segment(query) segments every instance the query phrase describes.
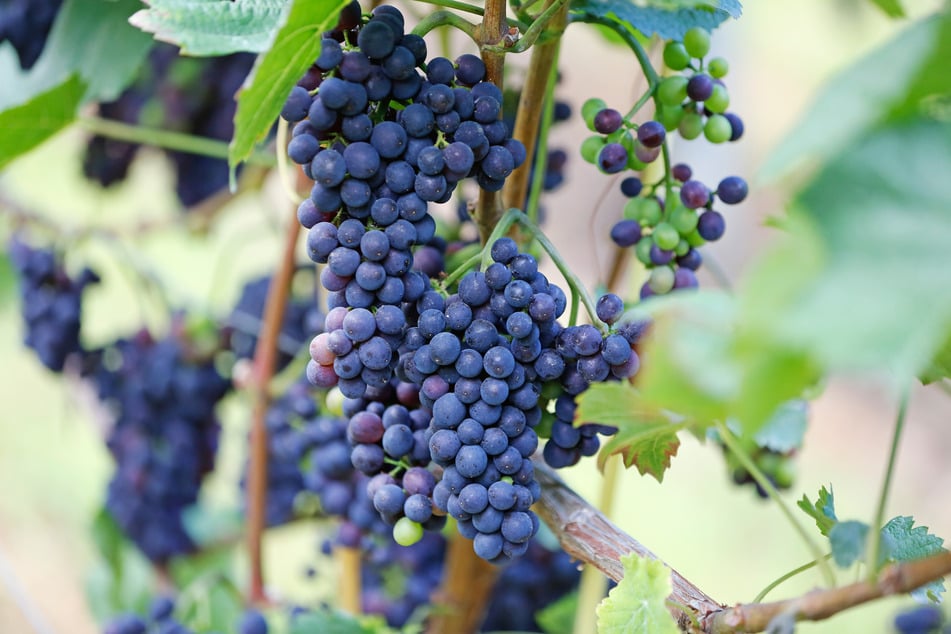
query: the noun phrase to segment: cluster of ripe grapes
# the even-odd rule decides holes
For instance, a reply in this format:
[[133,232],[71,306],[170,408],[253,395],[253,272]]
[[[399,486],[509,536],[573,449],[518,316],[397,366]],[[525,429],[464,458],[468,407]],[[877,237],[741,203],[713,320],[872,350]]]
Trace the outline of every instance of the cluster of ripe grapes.
[[27,70],[33,67],[45,47],[46,41],[55,19],[64,0],[5,0],[0,6],[0,43],[9,42],[16,50],[21,68]]

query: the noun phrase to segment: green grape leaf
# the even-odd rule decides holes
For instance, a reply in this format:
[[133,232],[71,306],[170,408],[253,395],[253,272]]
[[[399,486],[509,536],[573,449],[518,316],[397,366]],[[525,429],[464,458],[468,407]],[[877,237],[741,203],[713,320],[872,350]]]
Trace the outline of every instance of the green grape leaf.
[[626,424],[606,442],[599,454],[598,463],[602,470],[608,457],[615,454],[621,454],[625,468],[636,466],[640,474],[653,476],[658,482],[662,482],[664,474],[680,446],[680,441],[677,433],[684,425],[674,425],[665,419],[658,421]]
[[[947,551],[943,546],[943,539],[928,532],[928,528],[924,526],[914,526],[914,519],[909,516],[897,516],[889,521],[882,529],[883,543],[888,544],[888,561],[901,562],[930,556]],[[912,596],[920,601],[940,602],[945,589],[943,581],[939,579],[912,591]]]
[[[922,383],[926,385],[947,378],[951,378],[951,337],[949,337],[935,355],[930,364],[919,377]],[[947,329],[951,333],[951,326]]]
[[373,630],[365,626],[348,615],[324,609],[316,611],[312,611],[297,615],[292,618],[288,634],[372,634]]
[[[948,83],[947,73],[941,73],[945,63],[936,55],[948,46],[947,37],[939,37],[951,19],[934,16],[910,25],[893,38],[861,58],[829,80],[814,102],[770,155],[758,173],[761,181],[775,180],[801,167],[820,165],[871,129],[893,108],[909,101],[908,92],[931,92],[927,87],[933,82]],[[883,76],[889,77],[889,82],[880,81]]]
[[937,23],[934,28],[933,44],[929,54],[918,66],[918,71],[914,74],[902,99],[889,113],[892,118],[902,118],[918,114],[922,114],[946,121],[951,120],[948,101],[951,97],[951,77],[945,70],[945,66],[951,55],[951,11],[945,11],[943,15],[933,18]]
[[285,0],[145,0],[149,8],[140,10],[131,17],[130,22],[144,31],[154,34],[156,39],[178,45],[185,54],[197,56],[215,56],[241,52],[264,52],[272,40],[288,5]]
[[660,561],[642,558],[632,553],[620,558],[625,572],[622,580],[611,590],[606,598],[601,601],[596,610],[598,634],[676,634],[680,631],[678,626],[666,607],[666,600],[671,592],[670,570]]
[[847,568],[864,556],[866,540],[869,532],[869,527],[866,523],[853,520],[849,520],[835,523],[829,531],[828,535],[831,547],[833,559],[837,565],[843,568]]
[[759,447],[765,448],[775,452],[785,453],[802,447],[805,432],[808,418],[808,404],[805,400],[795,399],[782,404],[755,435],[754,439]]
[[535,613],[536,622],[545,634],[573,634],[574,626],[574,618],[578,603],[578,592],[576,591],[565,595]]
[[0,112],[0,169],[17,157],[33,149],[63,129],[74,120],[86,87],[78,75],[73,75],[67,81],[36,96],[26,103]]
[[235,118],[235,132],[229,150],[229,162],[233,173],[235,166],[252,154],[255,144],[264,139],[277,118],[286,99],[292,88],[308,68],[312,65],[320,50],[320,35],[336,22],[340,10],[347,4],[346,0],[294,0],[285,22],[278,32],[270,49],[259,57],[245,85],[238,94]]
[[907,16],[904,9],[900,0],[871,0],[871,2],[884,12],[888,16],[894,18],[899,18]]
[[95,516],[92,526],[92,537],[103,560],[107,564],[114,575],[118,576],[121,565],[121,556],[125,541],[121,530],[110,513],[103,507]]
[[805,494],[797,504],[805,513],[814,519],[820,532],[824,536],[828,536],[830,531],[838,521],[835,511],[834,504],[834,496],[832,490],[824,486],[820,489],[816,503],[811,503]]
[[[700,27],[712,31],[728,18],[740,16],[740,6],[738,2],[664,2],[663,5],[674,5],[669,8],[661,8],[654,6],[641,6],[628,0],[581,0],[572,3],[572,11],[618,21],[648,37],[655,34],[664,39],[682,39],[687,30],[694,27]],[[686,4],[694,8],[683,8]]]
[[14,271],[13,266],[7,253],[0,253],[0,305],[8,305],[13,301],[16,294],[17,282],[17,277]]
[[241,594],[236,587],[228,578],[215,574],[209,574],[194,581],[183,589],[177,602],[177,611],[180,615],[182,623],[193,630],[201,632],[209,631],[232,632],[243,611],[243,602]]
[[593,384],[578,397],[575,419],[580,422],[594,422],[609,425],[620,426],[640,420],[650,412],[639,399],[637,390],[630,383],[620,382],[604,382]]

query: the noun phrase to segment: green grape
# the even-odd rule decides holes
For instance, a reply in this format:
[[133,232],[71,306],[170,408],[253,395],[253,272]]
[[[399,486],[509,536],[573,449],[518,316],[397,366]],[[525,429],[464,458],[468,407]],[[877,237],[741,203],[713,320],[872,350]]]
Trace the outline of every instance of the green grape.
[[328,414],[339,417],[343,415],[343,405],[345,398],[339,388],[333,387],[327,393],[325,399],[325,408]]
[[673,70],[682,70],[686,68],[690,61],[690,56],[684,44],[674,41],[670,41],[665,46],[663,53],[664,62],[667,67]]
[[657,225],[662,218],[663,212],[659,203],[655,198],[648,198],[650,199],[645,199],[641,211],[641,226],[650,227]]
[[678,206],[670,213],[670,224],[681,234],[685,235],[696,229],[698,222],[698,217],[694,211],[684,206]]
[[665,105],[679,105],[686,99],[688,79],[680,75],[664,78],[659,84],[657,90],[657,97],[660,102]]
[[684,239],[681,239],[674,251],[678,257],[686,255],[690,248],[690,244]]
[[603,99],[597,98],[591,98],[584,102],[582,106],[582,117],[590,131],[595,131],[594,123],[594,119],[598,112],[599,112],[607,107],[606,103]]
[[703,245],[707,242],[705,240],[696,229],[686,235],[685,238],[689,245],[690,246],[695,248]]
[[393,527],[393,538],[399,545],[406,546],[410,546],[418,542],[423,537],[423,528],[419,523],[415,522],[404,516],[398,520]]
[[730,101],[728,91],[724,86],[715,83],[711,96],[704,102],[704,106],[712,112],[715,113],[722,114],[728,109]]
[[709,52],[710,46],[710,34],[704,29],[700,27],[693,27],[686,32],[684,36],[683,45],[686,51],[691,57],[698,58],[703,58]]
[[635,141],[634,137],[629,130],[621,129],[609,135],[608,142],[615,142],[620,143],[630,154],[635,150]]
[[652,237],[654,241],[661,250],[671,250],[676,247],[680,240],[680,235],[676,228],[665,222],[661,222],[653,229]]
[[585,161],[593,164],[597,164],[597,158],[599,153],[606,143],[605,138],[601,136],[596,135],[589,137],[582,142],[580,149],[581,155]]
[[728,61],[721,57],[716,57],[709,60],[707,69],[710,75],[715,78],[721,78],[727,75],[729,68]]
[[648,285],[653,292],[657,294],[664,294],[670,292],[673,288],[675,280],[675,274],[672,268],[668,266],[660,266],[651,271],[648,281]]
[[639,172],[644,170],[647,165],[636,157],[636,156],[633,152],[629,152],[628,156],[628,160],[626,166],[628,170],[636,171]]
[[703,119],[700,114],[693,112],[685,114],[678,128],[680,133],[683,138],[687,140],[697,139],[703,133],[704,129]]
[[665,128],[669,132],[676,130],[686,113],[683,107],[678,105],[674,106],[659,106],[655,113],[655,120],[659,121]]
[[732,134],[732,127],[728,119],[724,116],[720,114],[711,115],[704,126],[703,131],[705,138],[712,143],[722,143],[728,141]]
[[642,239],[636,244],[634,249],[636,258],[643,264],[647,266],[652,266],[652,263],[650,255],[650,251],[652,242],[649,240],[644,240]]
[[628,200],[623,209],[622,214],[624,219],[641,221],[642,217],[641,210],[645,199],[637,197]]

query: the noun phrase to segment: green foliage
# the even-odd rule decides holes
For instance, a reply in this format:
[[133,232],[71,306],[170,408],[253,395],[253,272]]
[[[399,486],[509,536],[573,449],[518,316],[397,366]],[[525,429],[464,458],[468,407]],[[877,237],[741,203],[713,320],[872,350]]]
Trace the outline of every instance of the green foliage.
[[835,513],[834,504],[834,496],[832,491],[824,486],[820,489],[816,503],[811,503],[805,494],[797,504],[804,512],[814,519],[819,530],[823,536],[828,536],[831,529],[838,520]]
[[17,286],[16,283],[16,276],[8,254],[4,253],[0,253],[0,305],[8,305],[13,302],[16,295]]
[[835,523],[831,528],[828,535],[832,551],[833,559],[839,567],[845,568],[862,559],[865,551],[866,540],[870,527],[864,522],[849,520]]
[[[889,521],[882,529],[882,539],[887,548],[887,554],[890,561],[899,562],[912,560],[934,555],[946,550],[943,546],[943,539],[929,533],[927,527],[922,526],[914,527],[914,518],[907,516],[897,516]],[[945,589],[943,581],[939,579],[913,591],[912,596],[920,601],[940,602]]]
[[673,0],[648,3],[650,6],[642,6],[627,0],[580,0],[572,3],[572,11],[618,22],[648,37],[655,34],[664,39],[681,39],[690,28],[699,27],[710,32],[730,17],[738,18],[741,12],[740,3],[734,0]]
[[78,75],[73,75],[66,81],[34,97],[26,103],[0,112],[0,130],[2,130],[2,142],[0,142],[0,168],[19,156],[31,150],[70,124],[75,118],[77,109],[86,90],[86,86]]
[[317,611],[312,611],[295,616],[291,622],[288,634],[372,634],[378,628],[369,628],[350,616],[342,613],[326,609]]
[[125,539],[113,518],[103,509],[96,514],[91,526],[91,534],[100,558],[90,570],[85,581],[85,589],[90,610],[98,619],[103,620],[125,612],[144,611],[152,595],[154,580],[151,566],[132,544]]
[[620,582],[597,607],[597,626],[599,634],[676,634],[680,631],[675,621],[666,608],[666,599],[672,589],[670,578],[670,570],[660,561],[642,558],[632,553],[620,558],[624,568],[624,577]]
[[229,163],[233,169],[242,161],[250,156],[256,144],[266,136],[276,120],[289,93],[298,80],[313,63],[320,51],[320,35],[334,24],[339,12],[347,3],[343,0],[318,0],[310,2],[297,0],[292,4],[286,21],[278,33],[271,48],[259,58],[245,87],[240,91],[235,119],[235,132],[230,147]]
[[132,16],[131,23],[144,31],[154,34],[156,39],[178,45],[185,54],[200,56],[226,55],[237,52],[262,52],[268,49],[288,5],[284,0],[148,0],[148,9],[142,9]]
[[895,18],[905,17],[906,14],[900,0],[871,0],[874,5],[881,9],[884,13],[890,17]]
[[210,631],[229,632],[234,631],[235,624],[239,619],[244,609],[242,596],[237,588],[227,577],[216,574],[210,574],[198,579],[183,589],[177,602],[176,612],[183,624],[196,631],[203,632]]
[[[951,36],[948,31],[951,18],[946,15],[933,17],[914,23],[867,55],[857,60],[830,80],[814,103],[766,161],[760,170],[760,177],[769,180],[780,178],[796,168],[807,165],[814,166],[838,153],[875,126],[892,110],[907,111],[918,107],[919,100],[928,95],[947,91],[948,74],[943,71]],[[884,75],[890,78],[888,82],[880,81]]]
[[550,604],[535,614],[535,620],[545,634],[573,634],[575,614],[578,606],[578,592],[571,592]]
[[806,401],[796,399],[782,404],[754,437],[757,446],[779,453],[785,453],[801,447],[806,429],[808,416],[808,406]]

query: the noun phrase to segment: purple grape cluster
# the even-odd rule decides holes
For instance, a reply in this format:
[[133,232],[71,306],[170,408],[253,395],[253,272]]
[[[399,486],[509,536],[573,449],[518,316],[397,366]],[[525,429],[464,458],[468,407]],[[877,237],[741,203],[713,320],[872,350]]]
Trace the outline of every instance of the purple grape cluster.
[[52,25],[64,0],[5,0],[0,6],[0,44],[9,41],[17,53],[21,69],[28,70],[35,64],[43,50]]
[[24,344],[34,351],[42,364],[54,372],[61,372],[70,356],[79,355],[82,351],[80,340],[82,298],[83,292],[88,285],[99,281],[98,275],[86,267],[76,278],[70,277],[61,260],[52,249],[34,248],[18,238],[14,238],[10,244],[10,259],[19,280],[21,314],[26,331],[24,337]]
[[203,478],[213,467],[218,443],[219,427],[214,408],[230,389],[230,381],[218,374],[212,358],[200,358],[190,349],[183,333],[177,331],[158,341],[144,331],[129,339],[120,340],[104,349],[89,353],[86,359],[87,371],[97,389],[99,398],[113,413],[115,421],[106,443],[116,463],[116,470],[108,486],[106,507],[126,535],[153,561],[162,562],[173,556],[193,551],[194,544],[184,528],[182,513],[196,502]]
[[907,609],[895,616],[893,623],[895,633],[900,634],[943,634],[951,633],[951,623],[942,627],[945,622],[945,616],[943,610],[936,605],[920,605]]

